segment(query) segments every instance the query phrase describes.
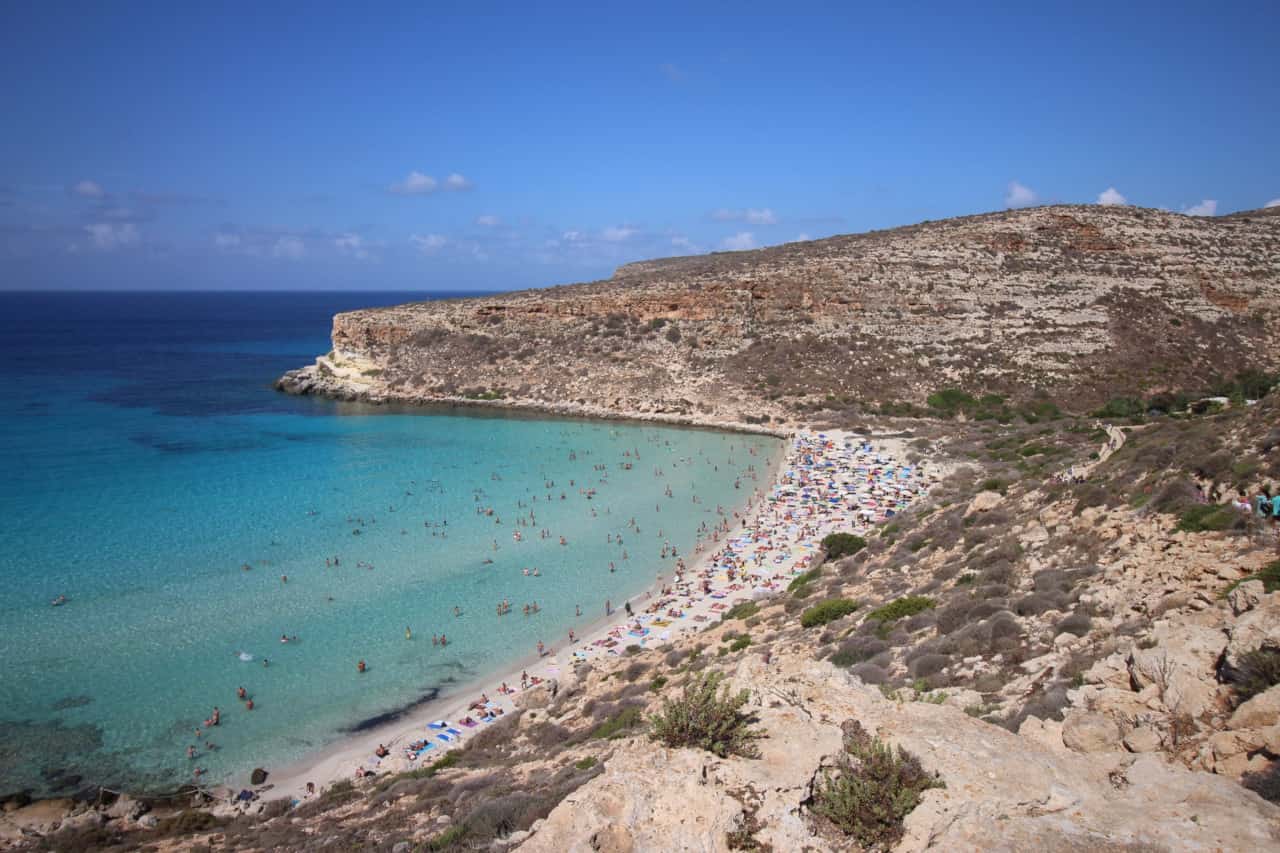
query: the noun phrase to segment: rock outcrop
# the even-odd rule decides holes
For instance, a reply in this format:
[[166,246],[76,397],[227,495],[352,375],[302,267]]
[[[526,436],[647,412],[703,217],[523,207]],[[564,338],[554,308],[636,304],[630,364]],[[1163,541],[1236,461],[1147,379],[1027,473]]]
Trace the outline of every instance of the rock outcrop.
[[[781,653],[767,664],[751,656],[734,672],[734,683],[752,690],[761,727],[769,733],[760,759],[721,759],[691,750],[669,750],[635,741],[614,752],[603,774],[560,804],[519,849],[531,853],[571,851],[728,850],[729,832],[759,826],[748,835],[775,850],[845,850],[849,842],[818,834],[803,805],[814,773],[840,745],[840,722],[855,718],[871,733],[918,756],[925,769],[938,774],[947,787],[928,791],[906,821],[906,835],[894,850],[1003,851],[1254,850],[1280,845],[1280,810],[1228,780],[1187,770],[1155,754],[1130,755],[1120,751],[1085,756],[983,723],[953,708],[924,702],[894,702],[829,665]],[[1108,726],[1107,745],[1120,742],[1113,722],[1105,721]]]

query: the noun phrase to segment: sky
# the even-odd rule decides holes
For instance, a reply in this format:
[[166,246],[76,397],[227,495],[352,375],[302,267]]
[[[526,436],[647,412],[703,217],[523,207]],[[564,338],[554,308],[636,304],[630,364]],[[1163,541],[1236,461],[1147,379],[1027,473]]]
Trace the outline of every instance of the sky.
[[1280,88],[1274,62],[1280,35],[1280,3],[1080,2],[1042,11],[1034,4],[587,3],[68,3],[0,3],[0,289],[239,289],[502,290],[597,279],[636,259],[757,247],[1027,205],[1054,203],[1127,203],[1208,216],[1280,203]]

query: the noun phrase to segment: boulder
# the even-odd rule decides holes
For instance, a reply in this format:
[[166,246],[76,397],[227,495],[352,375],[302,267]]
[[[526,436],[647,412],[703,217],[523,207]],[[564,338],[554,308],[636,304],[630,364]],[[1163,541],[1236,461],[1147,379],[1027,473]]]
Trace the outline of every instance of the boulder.
[[970,502],[965,512],[966,517],[979,513],[990,511],[1004,502],[1004,496],[1000,493],[996,491],[981,491]]
[[1075,751],[1085,753],[1105,752],[1119,750],[1121,743],[1120,730],[1114,720],[1101,714],[1077,711],[1073,711],[1067,715],[1063,723],[1062,738],[1064,744]]
[[1280,722],[1280,685],[1276,685],[1242,703],[1234,712],[1228,722],[1228,729],[1264,729]]
[[1240,584],[1227,594],[1227,600],[1234,614],[1238,616],[1253,609],[1259,605],[1266,594],[1263,582],[1258,580],[1250,580]]
[[106,810],[106,815],[112,819],[122,819],[135,820],[147,810],[146,804],[122,794]]
[[530,689],[523,691],[516,695],[513,701],[515,708],[522,710],[529,710],[542,709],[548,707],[552,700],[552,688],[551,683],[544,683]]
[[98,811],[90,809],[64,818],[59,826],[59,830],[83,830],[102,826],[106,821],[106,816]]
[[264,784],[266,782],[268,775],[268,771],[260,767],[254,769],[251,774],[250,779],[251,784],[255,786]]
[[1227,627],[1229,637],[1224,660],[1228,667],[1237,668],[1244,653],[1260,648],[1280,648],[1280,593],[1271,593],[1263,596],[1255,606],[1242,614],[1231,624]]
[[1162,744],[1162,738],[1158,730],[1150,726],[1138,726],[1125,735],[1123,742],[1125,748],[1134,753],[1144,753],[1158,751]]
[[1128,669],[1132,683],[1139,690],[1153,686],[1160,702],[1169,712],[1189,714],[1196,718],[1214,706],[1219,687],[1214,673],[1225,642],[1222,630],[1213,627],[1181,621],[1159,623],[1153,633],[1157,645],[1149,649],[1134,648],[1129,657]]

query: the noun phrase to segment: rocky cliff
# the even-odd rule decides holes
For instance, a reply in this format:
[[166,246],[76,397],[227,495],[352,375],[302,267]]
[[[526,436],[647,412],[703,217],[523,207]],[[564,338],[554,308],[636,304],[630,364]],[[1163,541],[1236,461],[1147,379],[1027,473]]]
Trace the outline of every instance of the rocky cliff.
[[1276,367],[1280,330],[1280,209],[1206,219],[1134,207],[1055,206],[960,218],[753,251],[647,261],[622,267],[611,280],[541,290],[350,312],[334,317],[332,353],[280,379],[282,390],[376,401],[480,401],[599,415],[635,415],[718,422],[787,420],[816,409],[872,409],[888,400],[918,401],[942,386],[1027,396],[1037,391],[1070,406],[1092,405],[1116,394],[1199,387],[1214,376],[1247,366]]

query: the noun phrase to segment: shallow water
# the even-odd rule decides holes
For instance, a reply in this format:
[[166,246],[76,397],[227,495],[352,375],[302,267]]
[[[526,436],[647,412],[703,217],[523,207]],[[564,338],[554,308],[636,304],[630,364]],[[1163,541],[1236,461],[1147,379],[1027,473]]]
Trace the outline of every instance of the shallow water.
[[[408,294],[96,294],[0,295],[0,354],[9,369],[0,390],[0,531],[0,629],[0,792],[24,788],[46,794],[90,783],[159,790],[189,780],[196,764],[216,779],[298,758],[346,732],[504,666],[602,615],[604,600],[637,593],[674,564],[659,557],[664,540],[689,553],[699,526],[744,501],[780,444],[769,438],[640,425],[384,409],[283,396],[269,389],[272,378],[326,350],[330,314],[354,306],[406,301]],[[193,733],[216,705],[223,723],[198,741]],[[220,748],[188,761],[185,748],[209,740]],[[234,696],[243,684],[256,703],[250,712]],[[508,617],[493,613],[503,597],[515,606]],[[526,618],[520,606],[535,600],[542,611]],[[448,648],[432,646],[434,632],[447,632]],[[537,524],[514,526],[533,511]]]

